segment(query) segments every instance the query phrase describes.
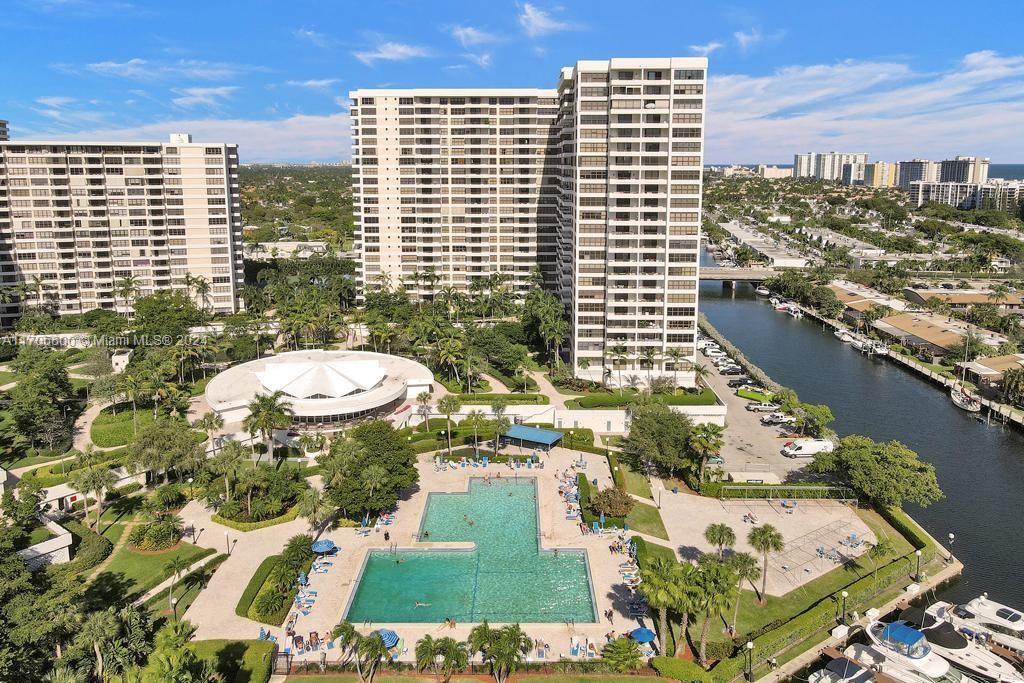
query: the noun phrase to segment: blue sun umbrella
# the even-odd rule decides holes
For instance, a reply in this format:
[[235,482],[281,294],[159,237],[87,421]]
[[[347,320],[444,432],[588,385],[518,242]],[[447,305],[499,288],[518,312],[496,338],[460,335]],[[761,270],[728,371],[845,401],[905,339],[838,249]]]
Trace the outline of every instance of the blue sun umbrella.
[[391,630],[383,629],[378,631],[385,647],[390,648],[395,646],[399,642],[399,637],[397,633]]
[[320,539],[312,544],[311,548],[313,552],[320,554],[327,553],[335,549],[336,547],[335,543],[329,539]]
[[632,639],[639,643],[649,643],[655,640],[656,635],[652,630],[642,627],[636,629],[629,634]]

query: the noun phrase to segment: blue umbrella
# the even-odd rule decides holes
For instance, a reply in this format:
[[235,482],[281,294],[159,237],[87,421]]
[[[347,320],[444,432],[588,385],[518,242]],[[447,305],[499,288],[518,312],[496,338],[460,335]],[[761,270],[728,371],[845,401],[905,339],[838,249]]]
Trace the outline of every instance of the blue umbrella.
[[642,627],[636,629],[629,634],[632,639],[639,643],[649,643],[655,640],[656,635],[652,630]]
[[399,637],[397,633],[391,630],[383,629],[378,631],[385,647],[390,648],[395,646],[399,642]]
[[320,539],[312,544],[311,548],[314,553],[327,553],[335,549],[336,545],[331,539]]

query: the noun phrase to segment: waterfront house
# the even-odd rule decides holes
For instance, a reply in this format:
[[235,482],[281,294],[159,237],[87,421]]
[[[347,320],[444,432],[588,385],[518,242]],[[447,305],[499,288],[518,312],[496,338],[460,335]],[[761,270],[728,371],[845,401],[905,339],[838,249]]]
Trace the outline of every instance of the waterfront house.
[[873,323],[873,327],[883,339],[894,342],[935,359],[945,356],[950,350],[963,342],[964,335],[950,327],[941,326],[925,315],[912,313],[903,313],[883,318]]
[[902,292],[908,301],[922,307],[930,298],[934,298],[948,305],[951,310],[965,310],[979,304],[995,304],[1002,313],[1021,310],[1024,306],[1024,302],[1018,293],[1008,293],[999,297],[993,297],[991,292],[982,290],[911,289],[906,287]]
[[1005,372],[1010,369],[1024,367],[1024,354],[1018,353],[1005,355],[988,357],[980,357],[973,361],[957,363],[957,376],[962,376],[968,381],[982,388],[989,388],[996,392]]

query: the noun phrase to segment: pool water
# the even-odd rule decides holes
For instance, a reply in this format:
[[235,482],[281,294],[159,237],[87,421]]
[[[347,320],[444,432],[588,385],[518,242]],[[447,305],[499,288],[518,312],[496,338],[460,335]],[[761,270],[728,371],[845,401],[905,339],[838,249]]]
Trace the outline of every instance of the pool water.
[[371,551],[346,616],[351,622],[441,623],[447,618],[466,623],[479,621],[534,623],[571,621],[596,622],[594,604],[585,551],[575,550],[539,550],[536,481],[532,478],[503,480],[471,478],[468,493],[430,493],[420,530],[433,542],[474,542],[475,550]]

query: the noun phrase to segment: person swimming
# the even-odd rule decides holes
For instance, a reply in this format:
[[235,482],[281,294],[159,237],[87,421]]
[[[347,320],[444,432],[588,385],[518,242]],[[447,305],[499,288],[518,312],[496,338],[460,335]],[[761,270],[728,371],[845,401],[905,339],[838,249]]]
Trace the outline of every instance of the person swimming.
[[415,601],[414,608],[427,607],[431,606],[431,603],[426,603],[419,601]]

